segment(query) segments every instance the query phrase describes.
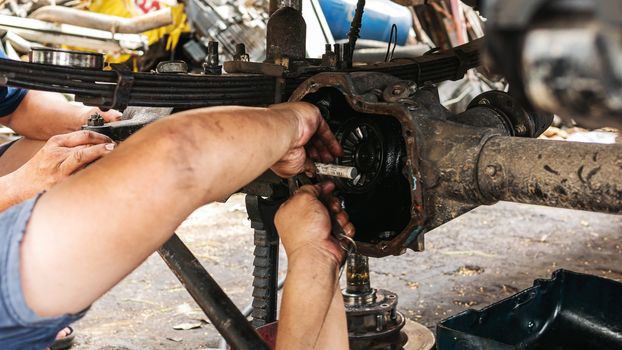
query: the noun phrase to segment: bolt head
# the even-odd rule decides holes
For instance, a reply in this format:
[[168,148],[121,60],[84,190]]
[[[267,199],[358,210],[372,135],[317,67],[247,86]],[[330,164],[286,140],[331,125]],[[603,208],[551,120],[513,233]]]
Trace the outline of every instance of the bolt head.
[[515,129],[518,134],[522,134],[527,132],[527,127],[526,129],[525,125],[520,124],[516,126]]
[[488,176],[492,177],[496,175],[497,171],[496,167],[492,165],[490,165],[485,168],[485,174]]

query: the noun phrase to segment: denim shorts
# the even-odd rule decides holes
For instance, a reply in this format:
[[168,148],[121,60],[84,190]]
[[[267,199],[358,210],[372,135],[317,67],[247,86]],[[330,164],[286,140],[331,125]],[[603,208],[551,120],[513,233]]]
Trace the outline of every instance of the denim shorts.
[[59,331],[82,317],[84,312],[78,315],[69,315],[53,318],[42,318],[35,314],[26,304],[21,284],[20,267],[20,246],[33,210],[39,196],[10,208],[0,213],[0,350],[41,350],[51,345]]

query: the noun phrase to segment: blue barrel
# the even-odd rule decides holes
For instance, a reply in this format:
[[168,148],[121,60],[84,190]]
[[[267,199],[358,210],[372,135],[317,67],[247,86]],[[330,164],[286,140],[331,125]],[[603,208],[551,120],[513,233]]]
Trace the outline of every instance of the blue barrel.
[[[367,0],[363,17],[361,33],[361,39],[367,39],[388,42],[390,37],[390,33],[392,24],[396,24],[398,29],[398,36],[397,43],[402,46],[406,43],[409,31],[412,26],[412,16],[410,11],[405,7],[388,0]],[[354,16],[357,0],[320,0],[320,4],[332,33],[336,40],[345,39],[350,28],[351,21]]]

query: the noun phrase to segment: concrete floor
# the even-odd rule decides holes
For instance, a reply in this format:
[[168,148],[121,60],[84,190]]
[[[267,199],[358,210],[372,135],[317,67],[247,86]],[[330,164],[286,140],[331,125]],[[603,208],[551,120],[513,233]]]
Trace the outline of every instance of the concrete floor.
[[[439,320],[469,308],[480,308],[532,285],[533,279],[550,277],[553,271],[561,268],[598,275],[622,281],[622,216],[617,216],[505,203],[488,207],[481,207],[427,234],[425,253],[408,252],[404,256],[370,260],[372,286],[397,292],[400,299],[400,310],[408,317],[433,329]],[[93,306],[89,314],[75,326],[78,333],[76,349],[138,350],[157,349],[204,349],[218,346],[218,335],[158,256],[154,255],[118,286]],[[177,231],[240,308],[250,302],[252,259],[252,232],[246,218],[243,196],[237,194],[225,204],[215,204],[199,209]],[[198,327],[184,331],[174,328]]]

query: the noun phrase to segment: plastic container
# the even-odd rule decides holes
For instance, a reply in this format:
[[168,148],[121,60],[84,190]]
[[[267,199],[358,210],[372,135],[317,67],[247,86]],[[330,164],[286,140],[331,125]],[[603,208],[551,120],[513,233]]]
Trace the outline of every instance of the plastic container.
[[469,310],[442,321],[437,327],[437,350],[502,349],[541,350],[548,349],[580,350],[595,349],[622,349],[622,284],[611,280],[564,270],[557,270],[551,280],[535,280],[534,286],[479,311]]
[[[363,17],[361,32],[361,38],[381,41],[385,42],[389,41],[392,24],[396,24],[398,29],[397,41],[398,45],[404,45],[407,40],[409,32],[412,26],[412,16],[410,11],[405,7],[388,0],[367,0]],[[320,0],[320,4],[335,40],[346,39],[356,8],[357,0]]]

